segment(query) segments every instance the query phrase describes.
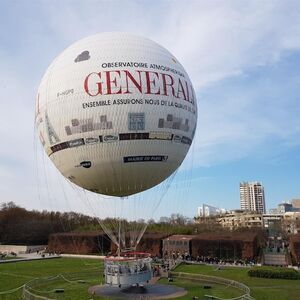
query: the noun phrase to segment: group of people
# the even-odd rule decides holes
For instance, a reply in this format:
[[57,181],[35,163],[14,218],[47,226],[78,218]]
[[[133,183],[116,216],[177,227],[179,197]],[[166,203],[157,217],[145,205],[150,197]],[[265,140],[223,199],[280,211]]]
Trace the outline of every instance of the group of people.
[[2,260],[6,257],[9,256],[13,257],[17,257],[17,253],[16,253],[12,251],[11,252],[7,253],[9,252],[0,252],[0,260]]
[[195,260],[191,260],[194,261],[195,261],[199,263],[213,264],[240,265],[252,265],[257,263],[255,259],[234,259],[230,258],[226,259],[227,258],[222,258],[207,256],[197,256]]
[[[171,257],[171,261],[185,261],[193,263],[215,264],[232,265],[242,265],[240,266],[253,265],[257,263],[258,262],[254,259],[240,259],[226,258],[222,258],[210,256],[201,256],[193,257],[189,254],[188,253],[182,254],[178,253],[174,253]],[[160,260],[163,265],[165,263],[162,261],[170,261],[170,258],[169,260],[165,259],[166,260]],[[155,257],[154,261],[158,262],[159,260]]]

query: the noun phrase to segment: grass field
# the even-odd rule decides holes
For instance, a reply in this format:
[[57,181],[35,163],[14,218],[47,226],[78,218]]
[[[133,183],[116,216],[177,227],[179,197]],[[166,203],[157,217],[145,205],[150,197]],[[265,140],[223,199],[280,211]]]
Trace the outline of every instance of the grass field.
[[[194,297],[198,297],[200,299],[204,299],[205,294],[206,295],[210,295],[225,298],[229,298],[228,299],[240,296],[242,295],[242,292],[237,289],[228,287],[228,286],[216,284],[207,283],[202,283],[198,281],[194,281],[183,279],[179,280],[175,278],[173,283],[168,283],[168,280],[165,278],[163,278],[159,280],[159,284],[170,284],[178,286],[185,288],[188,292],[185,296],[177,298],[175,299],[182,300],[191,300],[193,296]],[[204,285],[208,285],[212,288],[210,289],[204,289]]]
[[[28,282],[32,293],[55,299],[75,300],[100,299],[105,299],[103,298],[89,295],[87,291],[89,286],[100,284],[103,279],[102,275],[103,269],[103,264],[101,261],[82,259],[60,258],[61,259],[42,260],[38,261],[22,262],[6,264],[0,264],[0,293],[6,291],[17,288]],[[239,290],[221,285],[211,285],[213,289],[207,290],[202,288],[204,284],[185,280],[175,281],[173,284],[185,287],[188,291],[187,295],[177,299],[190,299],[194,296],[201,297],[206,294],[229,297],[235,297],[241,294]],[[8,294],[0,294],[0,300],[12,300],[21,299],[21,290]],[[53,292],[58,288],[62,288],[66,291],[61,294]],[[162,279],[158,283],[167,284],[166,279]],[[78,282],[78,279],[85,281],[83,282]],[[64,275],[58,277],[59,273]],[[37,280],[34,278],[40,278]]]
[[[92,299],[97,300],[102,298],[89,295],[87,291],[89,286],[100,284],[103,279],[102,275],[103,265],[102,261],[83,259],[62,258],[56,259],[4,264],[0,264],[0,300],[14,300],[21,299],[21,290],[8,294],[1,294],[1,292],[17,288],[28,282],[32,292],[47,297],[54,299],[79,300],[85,300]],[[202,265],[181,265],[174,271],[181,272],[210,275],[232,279],[243,283],[247,285],[251,288],[251,295],[258,300],[283,300],[287,299],[292,300],[300,299],[300,280],[289,280],[267,279],[252,278],[247,275],[248,268],[235,268],[231,267],[218,270],[215,267]],[[227,298],[231,298],[241,295],[240,291],[234,288],[222,285],[208,284],[213,288],[209,289],[203,289],[205,283],[189,280],[175,278],[174,282],[169,284],[181,286],[187,289],[188,295],[177,299],[190,299],[194,296],[198,296],[200,300],[206,294]],[[62,288],[66,291],[61,294],[53,292],[58,288]],[[158,283],[168,284],[167,279],[161,279]],[[59,273],[64,275],[58,277]]]
[[272,279],[266,279],[249,277],[247,274],[248,268],[226,267],[221,270],[217,270],[215,266],[201,265],[180,265],[174,270],[177,272],[183,272],[197,274],[202,274],[216,276],[235,280],[245,284],[251,289],[251,296],[258,300],[300,300],[300,280]]
[[[79,259],[59,258],[61,259],[42,260],[4,264],[0,264],[0,293],[9,290],[19,287],[26,283],[32,281],[29,285],[33,288],[35,293],[51,298],[71,300],[80,299],[89,299],[91,298],[87,291],[89,286],[101,283],[102,277],[103,263],[100,261],[83,259]],[[10,294],[0,294],[0,300],[13,300],[20,299],[21,295],[21,290]],[[65,288],[65,294],[57,294],[50,291],[55,288]],[[84,279],[85,283],[73,283],[77,279]],[[52,278],[59,274],[64,274],[64,278]],[[35,281],[34,278],[46,278],[48,279]]]

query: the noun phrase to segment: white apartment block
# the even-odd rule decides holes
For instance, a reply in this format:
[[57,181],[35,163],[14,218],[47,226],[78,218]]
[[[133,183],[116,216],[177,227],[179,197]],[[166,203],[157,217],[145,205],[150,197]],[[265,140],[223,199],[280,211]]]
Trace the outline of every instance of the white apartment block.
[[205,204],[203,204],[197,208],[197,217],[209,217],[226,213],[226,211],[225,209],[212,206]]
[[265,205],[265,201],[264,188],[260,182],[241,182],[240,185],[240,206],[242,210],[255,211],[262,214],[265,214],[266,210]]
[[249,212],[232,211],[232,212],[219,217],[217,221],[222,227],[227,228],[231,230],[234,230],[238,228],[263,228],[264,223],[263,222],[263,215],[259,213]]

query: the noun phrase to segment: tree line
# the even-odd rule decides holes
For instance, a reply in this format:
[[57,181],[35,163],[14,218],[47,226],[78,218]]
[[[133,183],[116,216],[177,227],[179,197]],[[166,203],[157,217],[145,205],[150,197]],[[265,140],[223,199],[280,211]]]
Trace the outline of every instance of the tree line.
[[2,203],[0,207],[0,244],[36,244],[34,245],[43,244],[47,244],[48,240],[48,236],[52,233],[73,231],[80,228],[83,229],[85,225],[89,223],[92,227],[99,223],[96,219],[79,213],[69,212],[67,213],[31,210],[30,211],[18,206],[12,202],[7,203]]
[[[16,205],[14,202],[9,202],[0,204],[0,244],[14,244],[18,245],[25,244],[30,245],[47,244],[49,235],[54,233],[67,232],[81,232],[102,231],[99,219],[76,212],[61,212],[29,210]],[[157,220],[152,219],[148,220],[140,219],[134,222],[129,222],[125,220],[122,221],[129,224],[129,226],[136,227],[147,223],[147,233],[154,233],[177,234],[197,234],[203,232],[219,232],[227,230],[213,223],[203,224],[197,224],[191,219],[178,214],[173,214],[169,217],[162,217]],[[108,218],[100,221],[108,226],[117,220]]]

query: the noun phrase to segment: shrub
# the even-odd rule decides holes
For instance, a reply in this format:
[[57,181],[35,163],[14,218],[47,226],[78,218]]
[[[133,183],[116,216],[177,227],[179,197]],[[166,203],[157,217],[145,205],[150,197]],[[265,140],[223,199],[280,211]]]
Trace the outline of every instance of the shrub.
[[300,278],[300,277],[299,273],[296,270],[292,269],[288,269],[284,268],[272,269],[260,268],[258,269],[252,269],[248,271],[248,275],[251,277],[267,278],[274,279],[291,279],[295,280]]

